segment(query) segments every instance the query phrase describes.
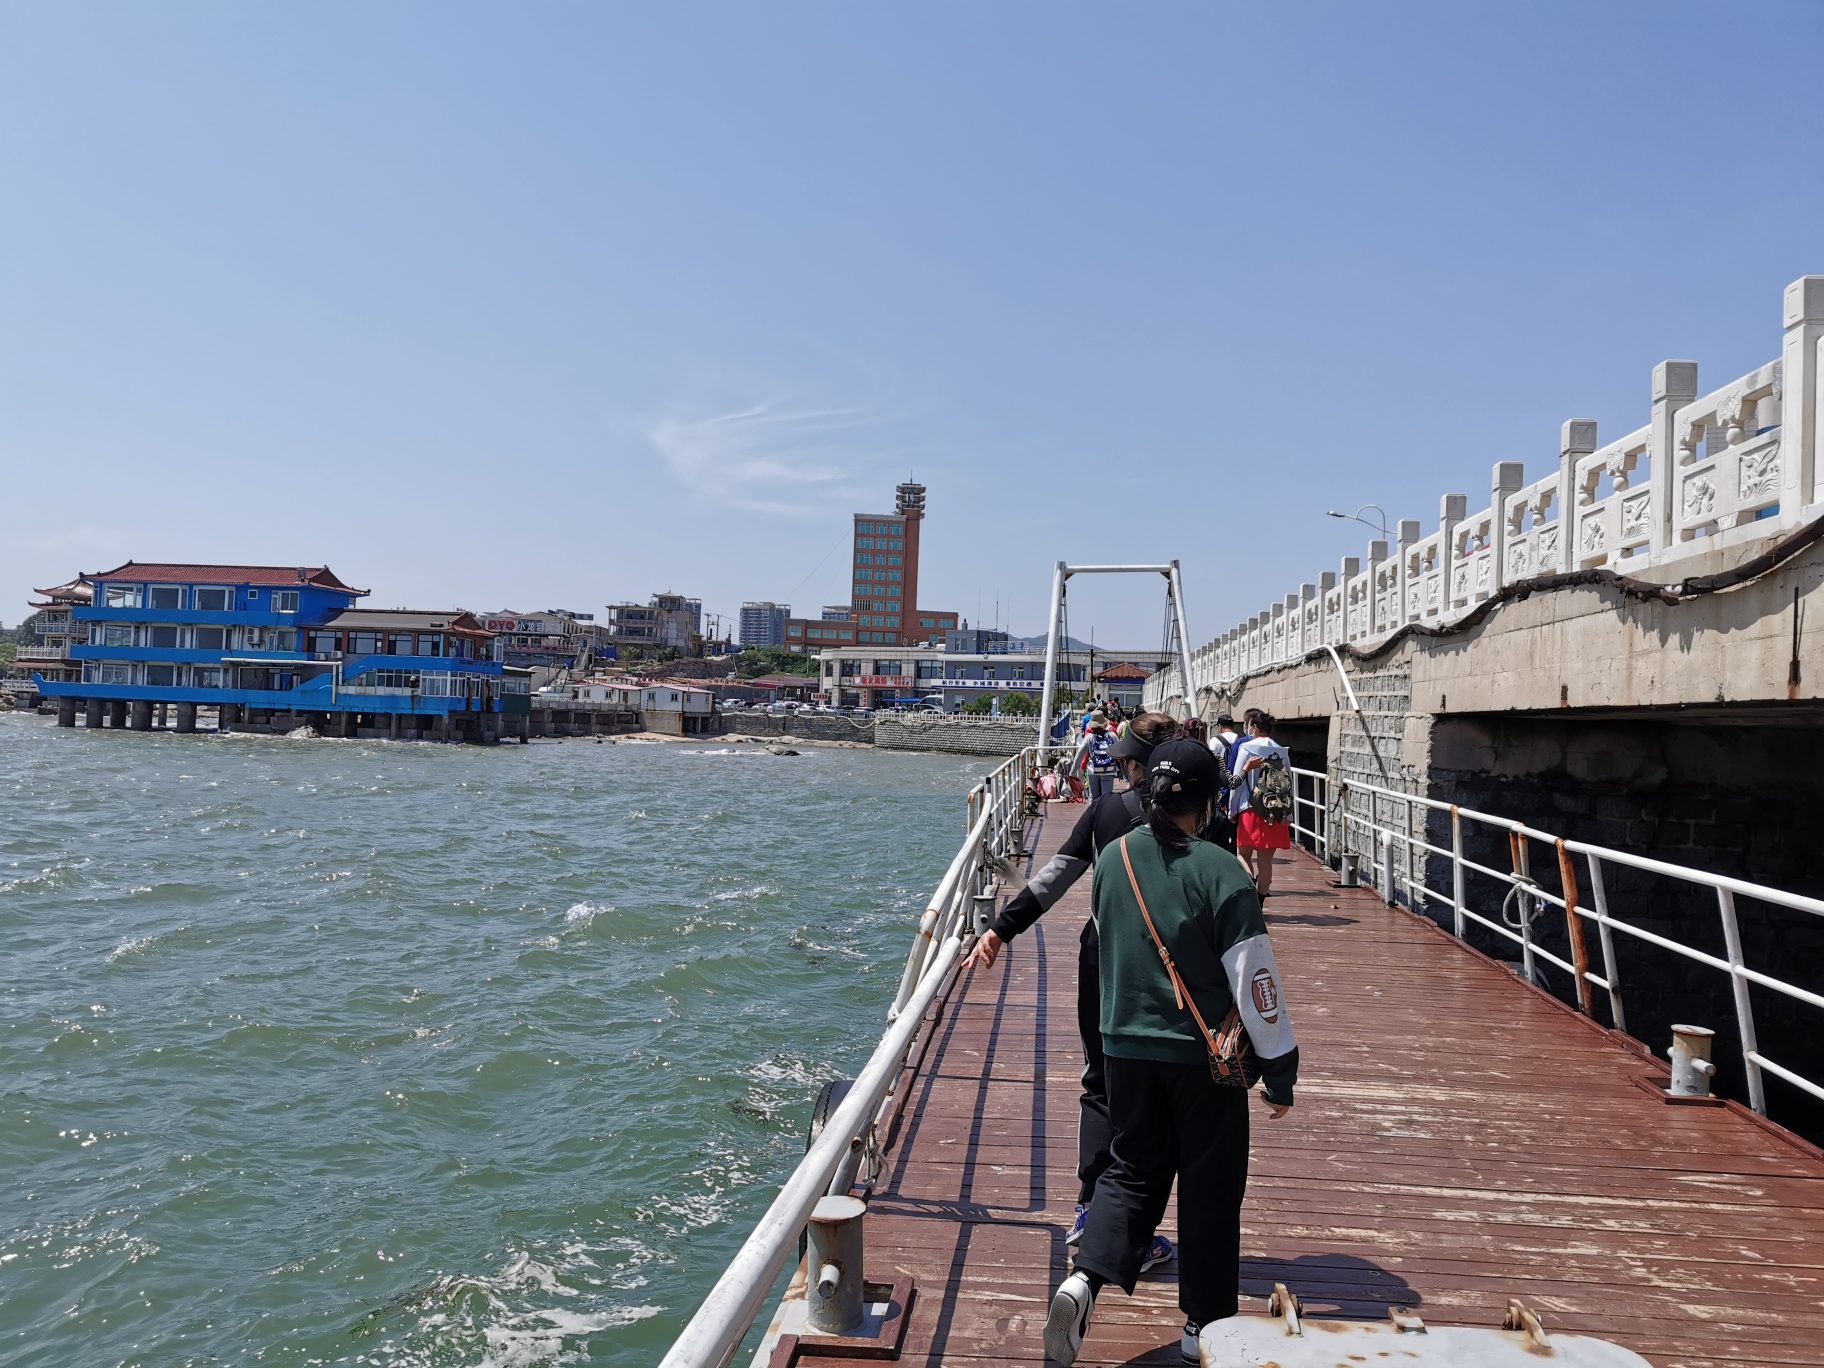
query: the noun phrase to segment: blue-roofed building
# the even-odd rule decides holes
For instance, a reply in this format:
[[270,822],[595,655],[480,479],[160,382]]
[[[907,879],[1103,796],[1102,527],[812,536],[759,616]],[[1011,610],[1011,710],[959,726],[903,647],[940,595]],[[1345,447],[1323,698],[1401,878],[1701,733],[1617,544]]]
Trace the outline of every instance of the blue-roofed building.
[[528,673],[504,668],[495,657],[494,635],[464,611],[368,610],[353,606],[368,592],[342,583],[327,567],[272,567],[130,562],[115,569],[80,577],[92,587],[90,605],[72,609],[71,662],[80,665],[80,679],[37,680],[42,696],[58,700],[60,726],[74,726],[81,711],[88,725],[195,731],[198,708],[214,711],[221,730],[290,731],[305,724],[331,735],[498,741],[504,716],[524,715],[530,706]]

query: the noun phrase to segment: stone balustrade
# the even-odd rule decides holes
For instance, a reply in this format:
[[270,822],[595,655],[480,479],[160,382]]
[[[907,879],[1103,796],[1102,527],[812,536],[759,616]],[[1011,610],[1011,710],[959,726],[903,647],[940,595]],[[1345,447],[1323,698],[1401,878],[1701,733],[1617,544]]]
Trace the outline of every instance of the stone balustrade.
[[[1696,362],[1669,359],[1653,369],[1649,422],[1616,441],[1600,443],[1596,420],[1577,418],[1564,422],[1556,466],[1530,484],[1519,461],[1494,464],[1487,506],[1470,513],[1464,493],[1441,497],[1436,530],[1426,534],[1416,518],[1399,522],[1396,542],[1371,541],[1365,558],[1351,557],[1191,653],[1198,691],[1332,647],[1371,645],[1412,624],[1439,626],[1461,618],[1509,586],[1548,575],[1599,568],[1649,579],[1696,554],[1781,535],[1824,513],[1824,483],[1817,466],[1818,428],[1824,416],[1819,390],[1824,371],[1824,274],[1793,281],[1785,290],[1781,356],[1700,397]],[[1146,706],[1158,707],[1185,692],[1175,664],[1153,674],[1146,686]]]

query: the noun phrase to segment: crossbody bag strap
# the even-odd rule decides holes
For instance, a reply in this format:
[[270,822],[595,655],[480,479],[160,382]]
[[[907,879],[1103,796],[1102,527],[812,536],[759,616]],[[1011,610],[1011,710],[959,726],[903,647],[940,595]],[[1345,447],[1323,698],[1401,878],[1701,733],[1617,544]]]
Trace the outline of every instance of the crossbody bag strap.
[[1139,886],[1127,848],[1129,836],[1123,835],[1118,844],[1129,881],[1137,903],[1173,986],[1180,1007],[1188,1007],[1197,1026],[1206,1042],[1213,1041],[1215,1037],[1204,1021],[1191,995],[1185,986],[1166,947],[1151,918]]

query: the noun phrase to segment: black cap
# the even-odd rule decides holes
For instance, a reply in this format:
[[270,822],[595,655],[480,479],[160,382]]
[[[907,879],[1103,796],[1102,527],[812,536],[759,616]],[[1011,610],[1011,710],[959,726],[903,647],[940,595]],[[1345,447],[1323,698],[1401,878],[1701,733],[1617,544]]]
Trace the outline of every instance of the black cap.
[[1218,725],[1232,727],[1235,720],[1232,715],[1225,713],[1218,716],[1216,720]]
[[1159,743],[1147,741],[1139,736],[1136,728],[1131,725],[1111,750],[1111,758],[1117,761],[1135,760],[1145,764]]
[[1170,794],[1182,793],[1193,800],[1214,798],[1220,784],[1220,770],[1208,746],[1187,739],[1175,738],[1155,746],[1148,762],[1148,775],[1154,800],[1158,801]]

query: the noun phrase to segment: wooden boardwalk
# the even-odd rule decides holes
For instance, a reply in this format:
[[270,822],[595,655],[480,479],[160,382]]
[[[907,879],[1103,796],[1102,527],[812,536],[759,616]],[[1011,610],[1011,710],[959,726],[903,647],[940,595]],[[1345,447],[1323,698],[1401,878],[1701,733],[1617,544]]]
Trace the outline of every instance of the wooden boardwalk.
[[[1313,1315],[1383,1319],[1390,1305],[1410,1306],[1429,1322],[1498,1326],[1508,1296],[1521,1296],[1554,1328],[1609,1337],[1664,1368],[1717,1364],[1824,1365],[1824,1156],[1736,1109],[1667,1105],[1649,1089],[1663,1087],[1664,1068],[1406,911],[1386,909],[1370,891],[1332,890],[1327,869],[1294,851],[1267,911],[1304,1060],[1296,1109],[1277,1124],[1255,1107],[1251,1177],[1243,1218],[1243,1314],[1259,1313],[1274,1281],[1288,1283]],[[1088,910],[1088,877],[989,970],[966,974],[934,1021],[866,1223],[870,1277],[909,1272],[919,1287],[902,1363],[1044,1363],[1040,1334],[1052,1289],[1068,1268],[1063,1236],[1073,1216],[1080,1047],[1073,1017],[1078,933]],[[1080,1363],[1177,1363],[1176,1283],[1170,1266],[1144,1279],[1134,1298],[1104,1292]],[[1028,830],[1028,847],[1042,863],[1083,809],[1055,806]]]

